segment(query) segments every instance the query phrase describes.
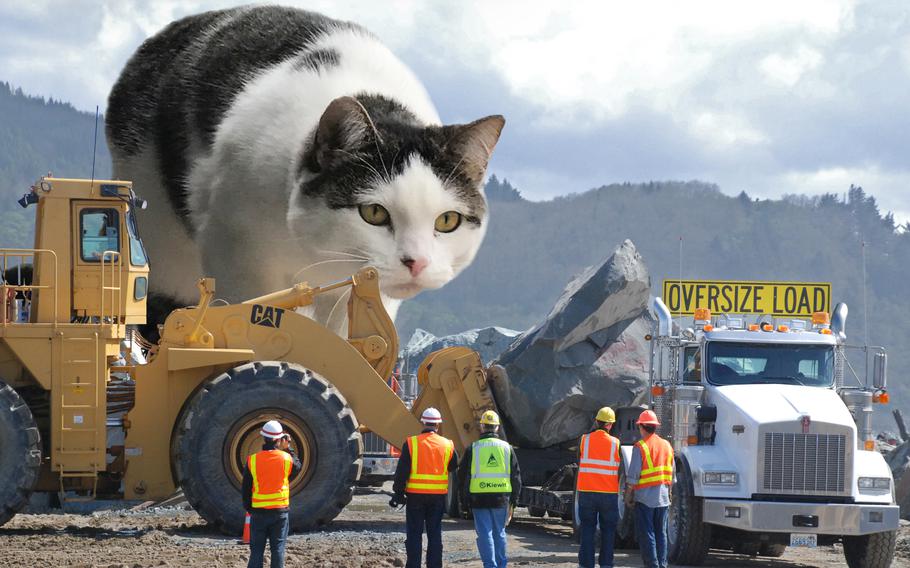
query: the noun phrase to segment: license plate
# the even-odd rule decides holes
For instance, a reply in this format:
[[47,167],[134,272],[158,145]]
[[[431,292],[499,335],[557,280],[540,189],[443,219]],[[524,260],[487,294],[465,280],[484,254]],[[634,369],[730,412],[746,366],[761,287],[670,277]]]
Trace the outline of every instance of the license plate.
[[790,534],[790,546],[799,547],[808,547],[813,548],[817,547],[817,534]]

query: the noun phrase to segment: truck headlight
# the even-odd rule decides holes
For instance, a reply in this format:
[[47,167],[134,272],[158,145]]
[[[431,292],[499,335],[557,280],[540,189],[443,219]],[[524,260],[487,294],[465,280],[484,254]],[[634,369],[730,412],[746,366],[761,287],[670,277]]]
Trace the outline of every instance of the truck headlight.
[[885,491],[890,490],[891,484],[891,478],[869,477],[860,477],[858,480],[858,486],[860,490],[868,490]]
[[705,485],[736,485],[738,482],[738,474],[735,472],[705,472],[703,477]]

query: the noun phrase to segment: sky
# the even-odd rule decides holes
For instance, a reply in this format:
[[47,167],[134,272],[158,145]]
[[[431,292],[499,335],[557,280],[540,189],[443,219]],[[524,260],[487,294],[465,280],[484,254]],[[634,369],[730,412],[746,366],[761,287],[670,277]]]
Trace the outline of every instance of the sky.
[[[910,221],[910,5],[903,1],[802,0],[749,2],[712,1],[666,2],[424,0],[350,1],[279,1],[358,23],[376,33],[423,81],[445,122],[465,122],[491,114],[503,114],[508,121],[489,171],[510,180],[529,199],[541,200],[616,182],[697,179],[718,184],[723,192],[770,199],[786,194],[845,193],[851,184],[860,185],[901,223]],[[0,2],[0,78],[32,94],[66,100],[83,110],[104,109],[107,93],[125,62],[141,42],[173,20],[197,12],[237,5],[214,0],[147,1],[125,0]]]

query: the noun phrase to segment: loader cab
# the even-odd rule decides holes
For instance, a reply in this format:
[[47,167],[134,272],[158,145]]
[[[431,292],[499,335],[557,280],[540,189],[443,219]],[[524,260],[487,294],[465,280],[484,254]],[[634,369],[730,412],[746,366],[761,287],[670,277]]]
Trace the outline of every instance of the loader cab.
[[140,325],[146,323],[149,265],[133,211],[144,203],[133,194],[131,182],[63,179],[46,177],[41,179],[23,199],[28,203],[37,203],[34,258],[34,284],[32,308],[29,320],[33,323],[100,323]]

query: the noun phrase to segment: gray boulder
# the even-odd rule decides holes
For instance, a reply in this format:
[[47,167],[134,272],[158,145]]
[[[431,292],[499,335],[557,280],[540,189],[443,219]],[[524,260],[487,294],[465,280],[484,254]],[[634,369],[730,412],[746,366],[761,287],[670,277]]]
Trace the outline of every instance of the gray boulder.
[[910,441],[901,443],[885,454],[886,461],[891,469],[893,475],[895,486],[895,498],[896,502],[900,507],[900,516],[904,519],[910,519],[910,477],[907,473],[910,469]]
[[650,293],[650,279],[646,268],[633,243],[626,239],[601,266],[589,268],[570,282],[545,320],[519,337],[496,360],[490,370],[495,396],[511,441],[525,447],[547,447],[574,440],[589,429],[596,410],[605,405],[616,407],[640,404],[646,400],[649,347],[644,338],[651,330],[652,319],[647,309]]
[[506,349],[521,332],[505,328],[495,326],[471,330],[443,337],[438,337],[422,329],[417,329],[401,352],[399,358],[403,365],[404,373],[414,373],[426,356],[437,350],[453,346],[466,346],[478,352],[483,363],[487,365]]

